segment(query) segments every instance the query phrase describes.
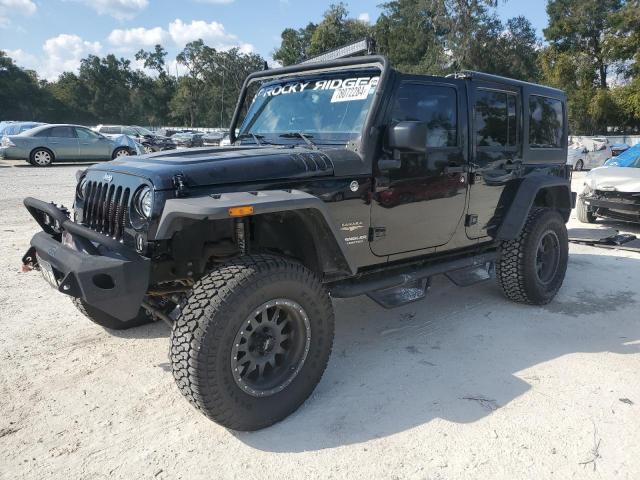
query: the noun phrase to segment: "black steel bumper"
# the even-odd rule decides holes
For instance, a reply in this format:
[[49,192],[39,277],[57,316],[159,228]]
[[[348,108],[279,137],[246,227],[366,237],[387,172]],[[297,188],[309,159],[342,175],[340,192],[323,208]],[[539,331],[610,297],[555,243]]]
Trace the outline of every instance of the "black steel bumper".
[[29,197],[24,200],[25,206],[44,230],[32,236],[31,247],[23,259],[23,263],[37,263],[37,258],[51,265],[60,292],[78,298],[120,320],[125,321],[135,318],[148,288],[150,265],[149,259],[138,255],[115,240],[69,220],[66,213],[54,205]]

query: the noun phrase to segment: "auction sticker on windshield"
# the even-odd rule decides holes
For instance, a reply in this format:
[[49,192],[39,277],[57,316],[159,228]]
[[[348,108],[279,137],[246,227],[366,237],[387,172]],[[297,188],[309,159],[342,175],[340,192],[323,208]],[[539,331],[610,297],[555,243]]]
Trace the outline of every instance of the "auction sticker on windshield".
[[[372,88],[377,82],[378,78],[374,76],[371,80],[367,79],[365,83],[360,83],[361,79],[357,79],[357,83],[354,85],[345,81],[340,88],[335,89],[331,99],[331,103],[366,99],[371,92]],[[375,79],[375,83],[371,82]]]

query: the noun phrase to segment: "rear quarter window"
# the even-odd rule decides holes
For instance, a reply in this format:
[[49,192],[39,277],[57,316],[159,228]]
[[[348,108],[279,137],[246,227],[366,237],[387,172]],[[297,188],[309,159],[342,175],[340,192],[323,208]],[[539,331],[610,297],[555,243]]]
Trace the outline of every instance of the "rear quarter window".
[[561,148],[564,129],[564,124],[563,105],[561,100],[532,94],[529,98],[529,145],[531,149],[540,148]]

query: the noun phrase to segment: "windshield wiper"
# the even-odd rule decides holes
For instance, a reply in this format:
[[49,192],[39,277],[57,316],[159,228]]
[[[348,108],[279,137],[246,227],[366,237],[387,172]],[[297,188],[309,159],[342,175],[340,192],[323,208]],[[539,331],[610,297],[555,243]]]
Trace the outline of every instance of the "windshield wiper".
[[256,145],[261,146],[264,144],[270,144],[264,140],[264,135],[260,135],[252,133],[253,132],[247,132],[249,133],[244,133],[237,136],[235,140],[239,140],[243,138],[252,138],[256,144]]
[[307,145],[314,149],[318,149],[317,145],[310,139],[314,137],[312,135],[306,134],[300,131],[294,131],[285,133],[278,135],[282,138],[300,138],[304,140]]

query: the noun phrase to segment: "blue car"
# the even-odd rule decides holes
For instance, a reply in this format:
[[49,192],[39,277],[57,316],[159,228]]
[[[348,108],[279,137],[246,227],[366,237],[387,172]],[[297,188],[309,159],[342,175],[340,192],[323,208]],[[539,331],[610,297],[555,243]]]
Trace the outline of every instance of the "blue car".
[[7,135],[16,135],[31,129],[45,124],[41,122],[8,122],[0,124],[0,137]]
[[62,124],[48,124],[37,127],[16,135],[3,135],[0,145],[0,158],[25,160],[35,166],[42,167],[48,166],[55,161],[69,160],[76,161],[96,161],[109,160],[122,156],[135,155],[141,152],[135,141],[124,135],[113,138],[108,138],[83,126]]

